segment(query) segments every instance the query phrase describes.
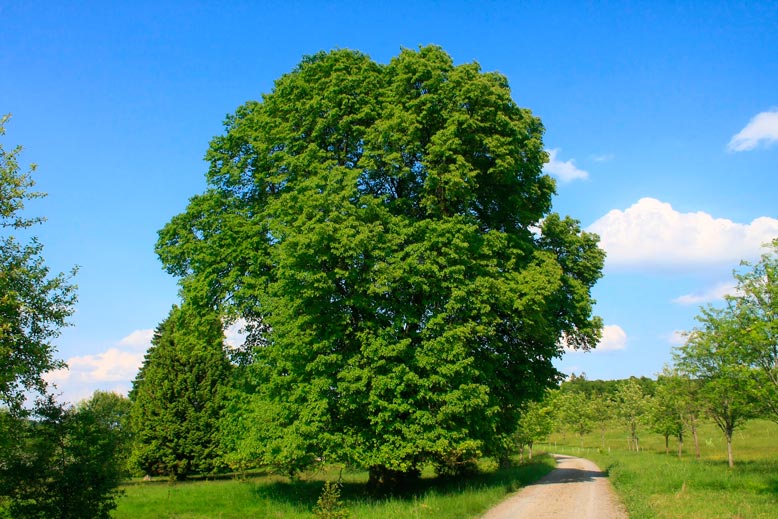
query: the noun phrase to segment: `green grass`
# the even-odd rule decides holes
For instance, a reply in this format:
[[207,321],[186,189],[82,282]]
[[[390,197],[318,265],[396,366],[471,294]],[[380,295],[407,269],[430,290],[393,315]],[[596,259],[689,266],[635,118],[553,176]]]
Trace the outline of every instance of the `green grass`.
[[[182,519],[229,519],[268,518],[311,519],[313,510],[325,480],[337,479],[339,474],[334,471],[318,474],[293,482],[281,477],[265,475],[242,480],[203,481],[179,483],[148,482],[131,484],[124,486],[125,494],[120,500],[113,516],[117,519],[171,518]],[[554,461],[550,457],[540,456],[532,463],[521,464],[510,469],[500,470],[487,466],[477,475],[461,479],[423,477],[416,489],[403,495],[385,498],[373,498],[366,491],[367,474],[363,472],[343,473],[342,499],[353,519],[427,518],[432,519],[470,519],[478,516],[520,487],[538,479],[553,469]]]
[[664,437],[648,433],[641,434],[642,453],[629,452],[626,448],[626,434],[616,428],[607,432],[604,447],[599,434],[591,434],[584,437],[582,449],[579,440],[568,435],[564,442],[561,435],[553,435],[545,449],[590,458],[609,473],[611,481],[624,502],[632,519],[653,518],[778,518],[778,426],[770,421],[754,420],[736,432],[733,441],[736,468],[728,469],[726,458],[726,444],[720,431],[711,424],[706,424],[700,429],[701,459],[695,460],[692,438],[686,439],[683,456],[680,460],[676,455],[677,445],[671,440],[670,454],[665,454]]

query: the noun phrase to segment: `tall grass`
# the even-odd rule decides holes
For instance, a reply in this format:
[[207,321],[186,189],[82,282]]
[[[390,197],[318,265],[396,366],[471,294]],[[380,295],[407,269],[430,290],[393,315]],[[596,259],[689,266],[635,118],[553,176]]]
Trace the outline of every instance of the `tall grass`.
[[541,456],[532,463],[521,464],[509,469],[498,470],[493,466],[484,466],[480,473],[466,478],[435,478],[426,473],[416,488],[404,494],[382,498],[372,497],[366,490],[367,474],[363,472],[348,472],[343,474],[333,471],[316,474],[300,480],[292,481],[272,475],[262,475],[244,480],[206,481],[181,483],[147,482],[128,485],[113,516],[117,519],[171,518],[182,519],[200,519],[209,518],[226,519],[269,518],[312,519],[312,512],[325,480],[342,479],[342,500],[353,519],[427,518],[432,519],[471,519],[480,515],[519,488],[538,479],[554,468],[553,458]]
[[669,454],[665,453],[664,437],[648,433],[641,435],[642,451],[638,453],[627,451],[626,432],[613,427],[606,432],[604,444],[598,432],[585,436],[581,448],[578,437],[553,435],[546,449],[588,457],[609,473],[611,481],[623,500],[632,519],[653,518],[778,518],[778,426],[770,421],[754,420],[734,435],[735,469],[728,469],[726,458],[726,444],[720,431],[711,424],[704,424],[700,430],[701,460],[695,460],[692,438],[686,439],[683,455],[679,460],[676,454],[676,444],[671,441]]

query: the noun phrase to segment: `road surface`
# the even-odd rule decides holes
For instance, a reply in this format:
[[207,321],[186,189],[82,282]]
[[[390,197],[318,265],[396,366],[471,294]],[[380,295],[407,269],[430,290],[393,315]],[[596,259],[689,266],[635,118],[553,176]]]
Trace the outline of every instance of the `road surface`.
[[612,519],[624,519],[628,517],[624,508],[616,496],[606,474],[599,469],[593,462],[585,459],[561,455],[553,455],[557,461],[557,468],[540,480],[514,494],[484,515],[482,519]]

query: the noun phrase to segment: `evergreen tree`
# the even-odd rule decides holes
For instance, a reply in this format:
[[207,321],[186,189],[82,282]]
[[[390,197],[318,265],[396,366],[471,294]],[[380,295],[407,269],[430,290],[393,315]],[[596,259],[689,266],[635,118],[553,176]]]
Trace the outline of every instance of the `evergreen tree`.
[[224,351],[222,321],[214,314],[196,314],[185,306],[173,308],[168,316],[156,329],[151,346],[135,379],[131,393],[130,427],[133,437],[133,445],[130,456],[130,467],[146,474],[164,474],[171,478],[182,479],[193,473],[207,473],[217,470],[221,464],[218,447],[218,420],[223,407],[222,390],[230,379],[231,368]]

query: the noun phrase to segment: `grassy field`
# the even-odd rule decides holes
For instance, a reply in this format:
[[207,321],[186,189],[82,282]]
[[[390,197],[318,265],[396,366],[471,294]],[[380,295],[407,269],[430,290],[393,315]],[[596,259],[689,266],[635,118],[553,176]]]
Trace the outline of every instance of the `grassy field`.
[[669,455],[665,454],[664,437],[646,432],[641,435],[642,453],[628,452],[626,446],[626,433],[615,429],[607,432],[604,444],[598,432],[585,436],[582,449],[578,437],[553,435],[543,449],[587,457],[609,472],[611,480],[629,510],[631,519],[656,518],[778,518],[778,425],[756,419],[734,434],[735,469],[729,470],[726,459],[726,444],[720,431],[711,424],[706,424],[700,429],[701,460],[695,460],[692,438],[686,439],[683,457],[679,460],[675,451],[677,445],[671,440]]
[[[126,494],[120,499],[114,515],[116,519],[174,518],[179,519],[202,519],[206,518],[227,519],[269,518],[312,519],[313,510],[325,480],[337,480],[339,473],[334,471],[312,475],[295,482],[280,477],[269,475],[254,477],[243,481],[230,480],[183,483],[148,482],[131,484],[124,487]],[[443,479],[425,475],[417,489],[406,495],[380,499],[370,497],[365,490],[367,473],[343,473],[342,499],[353,519],[387,519],[410,518],[447,519],[470,519],[476,517],[520,487],[541,477],[553,469],[554,463],[550,457],[540,456],[532,464],[522,464],[510,469],[502,470],[486,465],[480,474],[463,480]]]

